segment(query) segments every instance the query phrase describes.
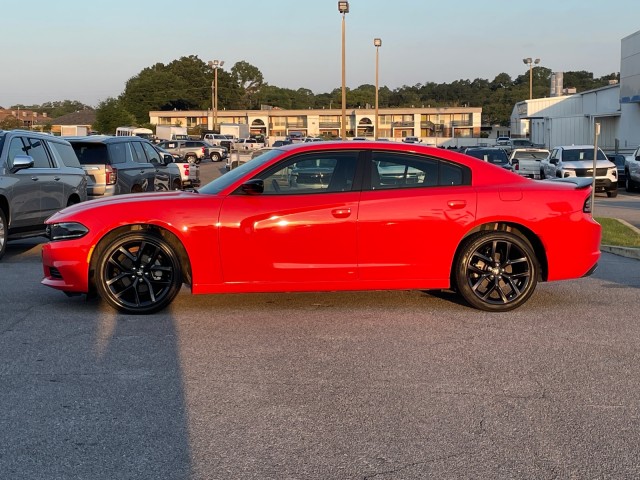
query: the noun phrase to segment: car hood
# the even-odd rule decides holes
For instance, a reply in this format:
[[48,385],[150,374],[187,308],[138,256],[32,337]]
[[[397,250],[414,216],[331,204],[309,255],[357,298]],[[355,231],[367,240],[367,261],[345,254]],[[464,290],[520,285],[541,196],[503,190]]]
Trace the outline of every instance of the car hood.
[[[568,168],[574,168],[578,169],[583,168],[593,168],[593,160],[584,160],[582,161],[563,161],[562,163],[563,167]],[[608,160],[598,160],[596,164],[596,168],[610,168],[615,167],[615,164]]]
[[[115,205],[130,204],[138,204],[150,201],[158,202],[159,201],[175,201],[176,199],[183,198],[190,196],[198,195],[198,193],[187,191],[177,191],[140,193],[125,194],[91,200],[75,204],[60,211],[59,214],[74,214],[102,207]],[[131,208],[140,208],[138,205]]]

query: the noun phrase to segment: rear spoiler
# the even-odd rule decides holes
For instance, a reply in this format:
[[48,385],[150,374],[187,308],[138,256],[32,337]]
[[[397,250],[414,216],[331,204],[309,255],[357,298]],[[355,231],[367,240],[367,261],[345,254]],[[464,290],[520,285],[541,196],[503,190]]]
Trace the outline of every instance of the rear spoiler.
[[576,185],[577,189],[585,189],[592,186],[593,179],[590,177],[566,177],[564,178],[554,178],[543,180],[544,181],[571,183]]

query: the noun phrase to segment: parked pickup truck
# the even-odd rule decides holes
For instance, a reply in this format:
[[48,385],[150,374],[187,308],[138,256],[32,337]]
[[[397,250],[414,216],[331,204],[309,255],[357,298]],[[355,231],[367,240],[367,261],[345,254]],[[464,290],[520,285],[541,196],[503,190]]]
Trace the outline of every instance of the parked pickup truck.
[[[594,174],[593,169],[594,145],[571,145],[554,147],[548,158],[541,160],[541,178],[592,177]],[[618,185],[617,168],[615,164],[608,160],[603,151],[598,148],[595,177],[595,192],[605,192],[608,197],[616,197],[618,193]]]
[[537,179],[541,179],[541,168],[540,164],[541,160],[545,159],[549,156],[550,151],[545,149],[529,148],[517,148],[511,151],[509,158],[509,162],[512,166],[515,173],[528,178]]
[[161,161],[156,165],[157,171],[157,176],[164,174],[167,178],[166,183],[169,189],[180,190],[187,188],[192,188],[200,186],[200,174],[198,165],[190,163],[178,154],[172,154],[161,147],[153,145],[160,155]]
[[237,142],[233,144],[232,148],[239,151],[255,150],[260,149],[265,147],[265,144],[263,142],[259,142],[253,138],[240,138]]
[[626,157],[625,162],[625,190],[628,192],[632,191],[636,189],[640,189],[640,146],[633,153],[633,154]]

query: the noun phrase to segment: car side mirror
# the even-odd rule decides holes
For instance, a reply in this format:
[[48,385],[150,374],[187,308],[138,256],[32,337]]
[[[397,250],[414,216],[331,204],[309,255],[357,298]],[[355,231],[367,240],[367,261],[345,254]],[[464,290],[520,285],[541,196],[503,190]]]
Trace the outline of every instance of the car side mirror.
[[241,188],[244,193],[251,195],[256,195],[264,193],[264,181],[261,179],[252,179],[242,184]]
[[549,161],[550,163],[555,165],[558,164],[558,159],[556,158],[551,158]]
[[163,161],[165,165],[167,165],[173,162],[173,156],[169,154],[164,154],[163,157]]
[[13,161],[9,163],[10,172],[15,173],[21,170],[31,168],[34,166],[34,161],[32,157],[28,155],[18,155],[14,157]]

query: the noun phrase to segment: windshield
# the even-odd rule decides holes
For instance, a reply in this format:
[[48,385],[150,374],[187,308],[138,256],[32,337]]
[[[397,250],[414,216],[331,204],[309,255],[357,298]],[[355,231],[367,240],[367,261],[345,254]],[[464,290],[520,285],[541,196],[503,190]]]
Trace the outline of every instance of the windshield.
[[[594,148],[586,148],[584,149],[573,149],[564,151],[562,160],[565,162],[591,160],[593,160],[593,156]],[[598,148],[598,154],[597,159],[600,160],[607,160],[607,159],[603,152]]]
[[539,160],[547,158],[549,155],[549,151],[545,151],[535,152],[527,151],[525,152],[516,152],[513,157],[515,160],[528,159]]
[[248,173],[259,168],[272,159],[282,154],[282,150],[275,149],[264,153],[250,160],[236,168],[224,174],[198,190],[199,193],[210,194],[217,194],[229,186]]

